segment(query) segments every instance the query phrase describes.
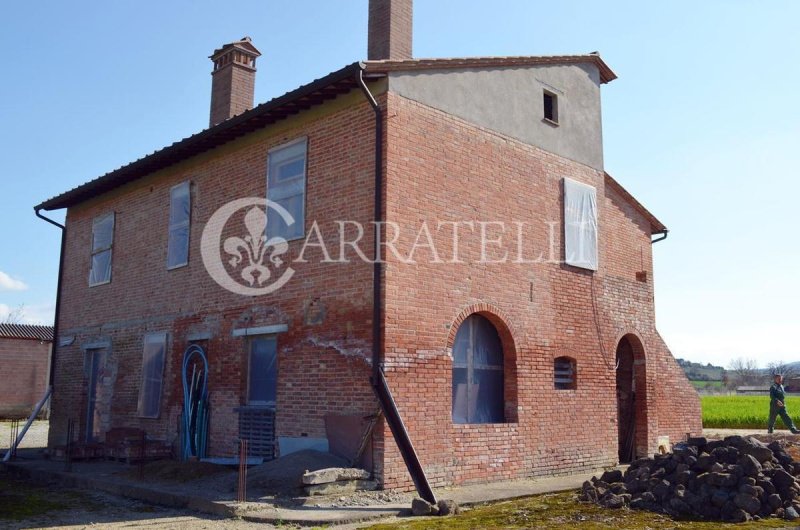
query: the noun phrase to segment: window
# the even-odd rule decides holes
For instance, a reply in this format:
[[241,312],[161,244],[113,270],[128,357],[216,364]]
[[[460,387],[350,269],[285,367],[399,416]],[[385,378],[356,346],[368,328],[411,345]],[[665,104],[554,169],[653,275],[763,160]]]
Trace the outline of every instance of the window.
[[569,357],[559,357],[554,360],[554,388],[559,390],[577,389],[576,378],[576,364],[575,360]]
[[453,405],[452,414],[453,422],[461,424],[474,423],[504,423],[504,368],[502,344],[496,328],[490,321],[481,315],[473,314],[465,319],[457,331],[453,348],[452,401]]
[[268,199],[284,208],[292,218],[287,219],[272,207],[267,209],[267,238],[280,237],[289,240],[301,238],[305,235],[304,231],[307,140],[304,138],[270,150],[268,156],[268,176],[267,193]]
[[276,402],[277,372],[277,345],[275,336],[262,335],[252,337],[249,342],[249,368],[248,405],[265,405],[274,407]]
[[558,99],[557,95],[550,91],[544,90],[543,93],[543,103],[544,119],[555,124],[558,124]]
[[115,218],[114,212],[94,218],[92,229],[92,242],[91,265],[89,280],[89,285],[92,286],[109,283],[111,279],[112,250]]
[[160,413],[160,403],[167,343],[167,334],[163,332],[145,334],[142,361],[142,382],[139,390],[138,405],[138,415],[147,418],[158,418]]
[[177,268],[188,264],[191,204],[190,189],[190,183],[187,181],[171,188],[170,196],[167,269]]
[[573,266],[596,271],[598,267],[597,234],[597,206],[596,191],[594,187],[565,178],[564,183],[565,259],[566,263]]

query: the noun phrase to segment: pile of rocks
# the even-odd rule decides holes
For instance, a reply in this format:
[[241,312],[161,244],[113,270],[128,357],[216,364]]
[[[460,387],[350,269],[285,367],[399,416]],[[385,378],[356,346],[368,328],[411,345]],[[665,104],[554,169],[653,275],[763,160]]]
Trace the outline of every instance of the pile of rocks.
[[608,508],[628,507],[666,513],[673,516],[697,517],[728,522],[742,522],[771,516],[794,520],[800,517],[800,483],[796,478],[800,473],[800,462],[795,462],[786,451],[783,442],[776,441],[766,445],[753,437],[731,436],[719,441],[709,441],[705,438],[690,438],[687,442],[676,445],[672,453],[637,460],[623,473],[618,470],[605,472],[599,479],[595,477],[583,484],[580,500],[597,503]]
[[429,516],[434,515],[445,516],[460,513],[460,508],[456,502],[452,500],[439,500],[436,504],[432,504],[421,498],[414,498],[412,502],[412,514],[416,516]]
[[337,495],[362,491],[377,490],[377,481],[370,480],[370,473],[366,470],[354,468],[327,468],[314,471],[306,471],[302,477],[302,481],[306,495],[310,496],[317,495]]

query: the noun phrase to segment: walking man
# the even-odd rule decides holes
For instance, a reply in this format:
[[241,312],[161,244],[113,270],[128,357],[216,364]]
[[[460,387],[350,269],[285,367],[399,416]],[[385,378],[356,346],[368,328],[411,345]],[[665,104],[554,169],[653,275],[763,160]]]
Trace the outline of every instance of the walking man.
[[774,426],[778,415],[780,416],[785,426],[794,434],[800,433],[800,431],[795,426],[791,418],[786,411],[785,400],[785,391],[783,385],[783,376],[780,374],[775,374],[773,383],[770,388],[770,407],[768,425],[768,433],[773,433]]

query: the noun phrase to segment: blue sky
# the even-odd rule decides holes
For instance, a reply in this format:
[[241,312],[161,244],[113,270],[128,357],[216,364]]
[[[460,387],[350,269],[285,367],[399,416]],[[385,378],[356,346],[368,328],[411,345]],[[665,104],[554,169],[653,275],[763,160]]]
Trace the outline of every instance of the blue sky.
[[[677,357],[726,365],[736,357],[755,358],[761,365],[772,360],[799,361],[800,281],[796,221],[800,191],[800,120],[797,22],[800,18],[800,3],[725,1],[683,2],[546,2],[523,0],[415,0],[414,54],[418,57],[561,54],[599,51],[620,78],[603,88],[605,167],[672,230],[668,239],[655,247],[656,309],[659,329]],[[34,204],[207,127],[210,87],[210,52],[219,45],[249,34],[261,51],[255,101],[263,102],[366,55],[367,0],[240,1],[235,3],[196,1],[127,1],[107,2],[15,2],[6,4],[0,24],[0,46],[4,51],[0,89],[0,316],[23,303],[28,322],[52,320],[58,259],[58,230],[33,216]]]

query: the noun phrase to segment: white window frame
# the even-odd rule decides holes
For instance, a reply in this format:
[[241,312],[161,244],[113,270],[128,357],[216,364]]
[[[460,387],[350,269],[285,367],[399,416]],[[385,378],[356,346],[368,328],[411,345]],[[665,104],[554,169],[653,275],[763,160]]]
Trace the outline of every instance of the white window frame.
[[[113,248],[115,229],[115,212],[112,211],[94,218],[92,224],[91,245],[90,266],[88,282],[90,287],[102,285],[111,283],[113,272]],[[104,252],[109,252],[109,267],[108,278],[98,282],[92,282],[94,262],[95,256]],[[108,246],[95,248],[95,233],[97,226],[109,217],[111,218],[111,234]]]
[[[169,219],[167,249],[167,270],[174,270],[188,265],[189,259],[189,252],[191,233],[191,214],[192,208],[191,185],[191,181],[186,181],[170,188]],[[185,261],[178,263],[170,264],[170,250],[172,247],[171,243],[174,230],[187,228],[186,253],[186,257]],[[187,219],[176,222],[172,219],[174,192],[181,190],[185,188],[189,206],[188,211]]]
[[267,240],[276,237],[281,237],[287,241],[291,241],[305,238],[305,228],[306,206],[308,154],[308,137],[302,137],[272,148],[268,150],[267,163],[267,199],[276,203],[280,203],[280,199],[275,199],[271,194],[279,189],[281,185],[287,185],[292,183],[290,182],[278,183],[272,182],[272,175],[270,170],[273,156],[280,151],[296,146],[298,144],[304,144],[304,159],[302,175],[292,180],[302,180],[302,196],[301,219],[295,219],[292,227],[299,226],[301,234],[291,234],[288,238],[285,233],[276,233],[270,231],[269,222],[267,225],[266,234]]
[[[168,354],[168,332],[152,332],[145,334],[143,339],[142,360],[142,369],[137,406],[137,416],[143,418],[149,418],[156,419],[160,417],[160,413],[161,399],[163,394],[164,372],[166,361]],[[146,371],[145,360],[148,344],[160,344],[163,349],[162,360],[158,379],[149,378]],[[157,399],[158,406],[155,415],[144,413],[145,397],[145,391],[148,387],[147,384],[149,380],[158,382]]]

